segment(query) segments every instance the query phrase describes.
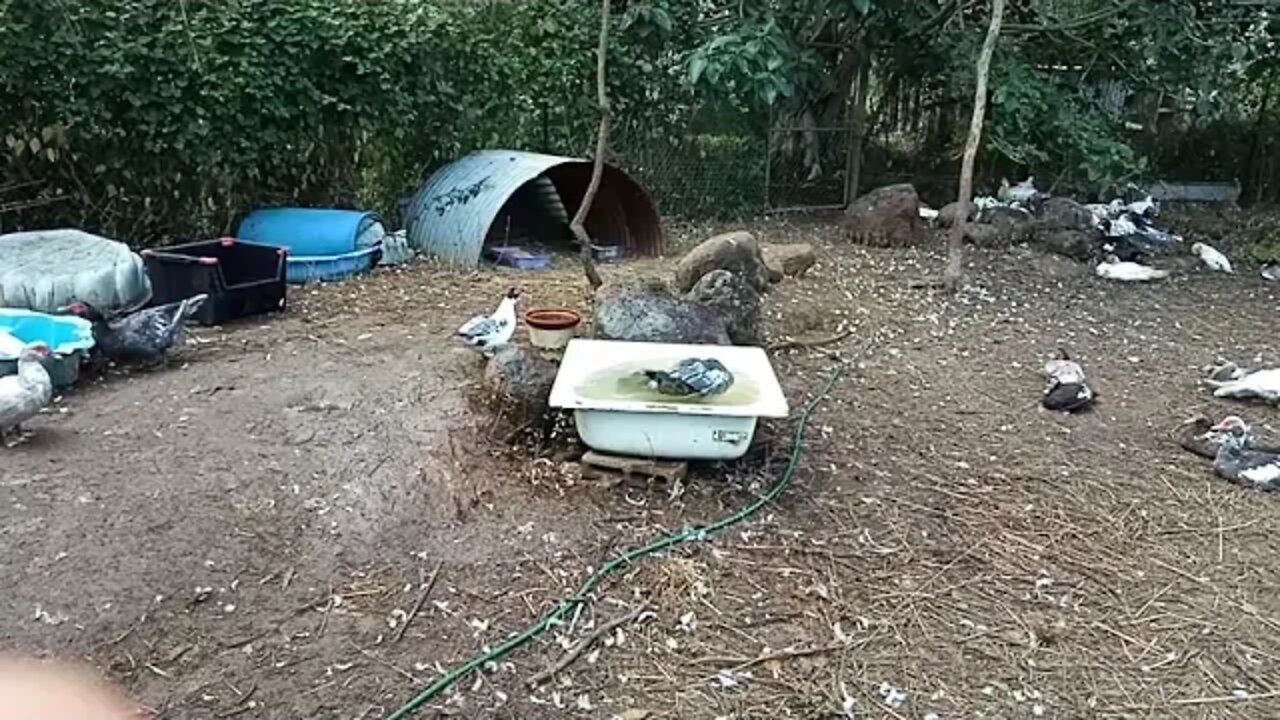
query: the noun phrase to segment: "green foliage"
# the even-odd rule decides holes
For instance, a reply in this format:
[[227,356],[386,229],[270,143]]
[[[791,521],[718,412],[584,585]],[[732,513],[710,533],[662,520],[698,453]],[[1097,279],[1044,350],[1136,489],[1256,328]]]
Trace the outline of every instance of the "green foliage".
[[1138,157],[1115,122],[1084,100],[1075,89],[1047,72],[1030,67],[1016,58],[1002,53],[992,68],[992,93],[987,141],[990,151],[1007,163],[1024,168],[1046,167],[1062,177],[1083,179],[1092,187],[1114,186],[1141,175],[1146,169],[1145,160]]
[[[584,154],[598,121],[594,95],[596,30],[600,5],[572,0],[529,0],[516,3],[431,3],[418,0],[134,0],[70,0],[52,5],[34,0],[0,2],[0,141],[0,182],[42,181],[42,194],[65,198],[22,215],[23,225],[74,224],[139,243],[223,232],[253,205],[281,202],[372,206],[386,210],[421,181],[421,170],[485,146]],[[685,93],[665,43],[681,37],[682,15],[653,4],[649,12],[633,11],[610,49],[610,90],[618,116],[655,134],[677,121]]]

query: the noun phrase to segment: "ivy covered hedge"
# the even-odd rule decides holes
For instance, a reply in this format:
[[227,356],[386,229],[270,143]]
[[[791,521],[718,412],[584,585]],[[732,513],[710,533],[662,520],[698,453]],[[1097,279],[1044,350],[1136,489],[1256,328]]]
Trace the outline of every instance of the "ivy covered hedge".
[[[142,245],[224,233],[246,209],[269,202],[359,204],[388,211],[421,181],[423,171],[475,148],[498,146],[577,154],[587,151],[596,122],[593,84],[599,4],[580,0],[531,0],[485,3],[404,0],[98,0],[0,0],[0,187],[25,184],[0,201],[58,199],[0,217],[5,229],[70,224]],[[619,117],[658,134],[683,93],[676,74],[663,64],[663,47],[679,29],[668,16],[650,25],[620,16],[610,84]]]

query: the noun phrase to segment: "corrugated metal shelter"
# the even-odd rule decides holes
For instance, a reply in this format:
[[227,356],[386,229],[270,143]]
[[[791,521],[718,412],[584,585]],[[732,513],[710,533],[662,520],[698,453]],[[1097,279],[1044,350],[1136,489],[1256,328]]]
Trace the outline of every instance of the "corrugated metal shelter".
[[[410,245],[426,254],[457,265],[476,265],[486,245],[534,245],[570,249],[573,241],[568,222],[580,205],[591,177],[592,163],[588,160],[507,150],[485,150],[468,155],[434,172],[414,195],[405,212],[405,226]],[[655,202],[639,184],[619,168],[606,164],[599,189],[585,221],[586,230],[596,244],[623,246],[626,256],[652,256],[662,252],[664,240]]]

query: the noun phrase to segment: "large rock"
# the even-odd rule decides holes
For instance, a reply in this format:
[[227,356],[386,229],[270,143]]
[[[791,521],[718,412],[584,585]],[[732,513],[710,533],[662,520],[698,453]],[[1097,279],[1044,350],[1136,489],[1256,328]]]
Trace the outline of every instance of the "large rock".
[[734,273],[724,270],[713,270],[702,277],[685,298],[691,302],[696,302],[716,310],[723,317],[729,338],[735,344],[756,345],[761,343],[761,295],[748,283]]
[[686,301],[676,297],[659,281],[643,284],[605,284],[595,294],[593,321],[596,336],[605,339],[656,342],[701,344],[731,344],[725,325],[725,320],[717,311],[703,305]]
[[529,415],[541,414],[547,410],[549,397],[557,372],[557,366],[529,347],[507,344],[497,349],[487,363],[484,374],[485,384],[496,394],[519,405]]
[[793,277],[802,277],[816,262],[816,253],[814,247],[808,243],[795,243],[793,244],[774,244],[762,246],[763,256],[771,274]]
[[977,247],[995,249],[1008,247],[1014,244],[1013,236],[1005,230],[995,225],[976,223],[970,223],[964,227],[964,237],[966,241]]
[[1046,230],[1058,230],[1062,229],[1082,231],[1090,231],[1094,226],[1093,216],[1083,205],[1069,198],[1061,197],[1054,197],[1047,200],[1040,209],[1037,223]]
[[878,188],[858,198],[846,209],[843,223],[850,237],[854,242],[879,247],[899,247],[913,244],[921,239],[922,227],[919,215],[919,197],[911,184],[899,184]]
[[761,293],[766,292],[770,283],[781,280],[781,274],[774,275],[768,269],[759,244],[750,232],[740,231],[718,235],[704,241],[689,251],[678,263],[675,273],[674,285],[677,292],[686,293],[706,274],[716,269],[726,270],[742,277]]
[[1064,229],[1037,232],[1033,238],[1034,244],[1046,251],[1082,262],[1095,259],[1097,253],[1098,243],[1097,236],[1092,232]]

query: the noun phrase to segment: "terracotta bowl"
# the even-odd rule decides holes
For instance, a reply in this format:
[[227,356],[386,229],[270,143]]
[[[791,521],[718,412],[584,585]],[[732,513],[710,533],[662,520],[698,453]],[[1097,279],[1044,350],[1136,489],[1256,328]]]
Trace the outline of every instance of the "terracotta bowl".
[[524,318],[530,329],[530,340],[533,345],[545,349],[561,349],[567,345],[574,335],[577,328],[582,322],[582,315],[574,310],[566,308],[536,308],[526,312]]

